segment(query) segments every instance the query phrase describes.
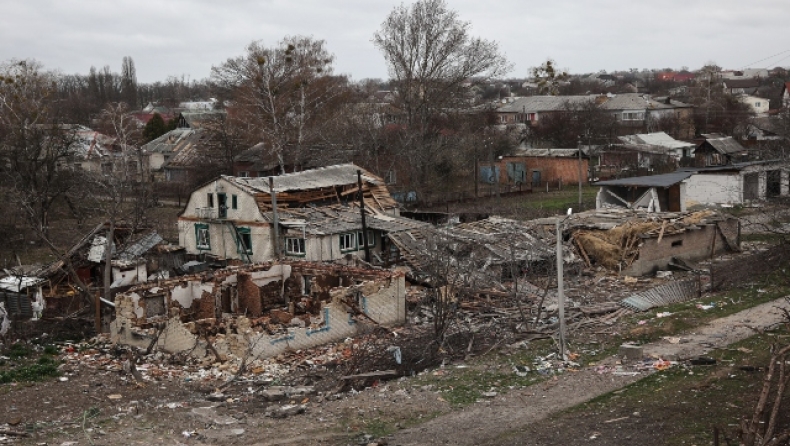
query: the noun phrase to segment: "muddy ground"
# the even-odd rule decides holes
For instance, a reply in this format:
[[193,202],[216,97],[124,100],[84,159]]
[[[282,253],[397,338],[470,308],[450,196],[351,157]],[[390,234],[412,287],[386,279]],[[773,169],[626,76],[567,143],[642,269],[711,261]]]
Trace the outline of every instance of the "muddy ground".
[[[376,441],[393,445],[448,444],[496,444],[555,445],[596,443],[609,445],[632,444],[649,441],[653,444],[683,444],[661,442],[662,434],[668,438],[681,427],[670,416],[684,410],[690,415],[712,404],[727,404],[694,393],[711,384],[699,383],[682,394],[669,396],[658,393],[651,397],[665,401],[662,405],[644,405],[634,401],[618,404],[618,391],[639,380],[656,380],[653,367],[640,367],[641,361],[627,361],[612,355],[586,367],[569,368],[562,373],[539,376],[532,385],[498,389],[461,408],[452,403],[441,381],[475,369],[493,373],[502,363],[491,358],[450,364],[426,370],[417,376],[378,382],[362,391],[326,392],[303,395],[274,403],[264,401],[260,384],[242,381],[230,387],[218,398],[213,387],[204,382],[162,378],[139,385],[114,362],[105,360],[109,354],[84,349],[83,356],[96,359],[66,362],[61,368],[61,377],[33,383],[3,384],[0,388],[0,421],[16,432],[25,432],[29,436],[13,439],[14,444],[74,445],[161,444],[275,445],[364,444]],[[777,306],[790,307],[788,301],[781,299],[716,320],[693,331],[682,344],[663,339],[643,346],[645,355],[658,351],[681,360],[714,352],[772,326],[782,318]],[[754,386],[755,371],[730,367],[716,373],[736,384],[743,379],[743,386]],[[681,363],[668,371],[659,373],[659,380],[692,372]],[[612,391],[605,401],[569,412],[561,412]],[[288,404],[296,406],[295,413],[281,418],[271,417]]]

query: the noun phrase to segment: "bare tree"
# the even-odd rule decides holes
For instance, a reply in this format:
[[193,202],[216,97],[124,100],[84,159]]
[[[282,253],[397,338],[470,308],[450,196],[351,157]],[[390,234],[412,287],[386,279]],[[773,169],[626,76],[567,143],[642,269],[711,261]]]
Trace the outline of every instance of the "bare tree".
[[75,136],[70,126],[64,125],[55,93],[56,79],[54,74],[42,71],[40,64],[34,61],[9,61],[0,66],[0,170],[2,174],[2,185],[8,193],[8,197],[21,207],[29,211],[26,216],[31,226],[44,235],[48,234],[52,205],[77,184],[71,171],[60,168],[73,153]]
[[407,125],[424,131],[435,114],[447,107],[458,106],[460,97],[459,93],[464,83],[474,77],[486,78],[504,75],[511,67],[500,53],[496,42],[471,37],[469,33],[470,23],[459,20],[456,12],[448,9],[444,0],[420,0],[408,7],[402,5],[393,9],[373,38],[373,42],[384,54],[392,81],[398,89],[397,105],[405,111]]
[[229,59],[221,65],[212,68],[212,79],[232,97],[235,111],[239,119],[244,122],[249,130],[251,143],[261,141],[269,146],[272,154],[276,156],[282,172],[286,170],[285,151],[290,150],[296,165],[303,161],[303,147],[314,139],[323,117],[328,115],[345,85],[345,78],[332,75],[333,56],[327,51],[325,41],[303,36],[285,37],[275,47],[265,47],[259,42],[254,42],[249,45],[244,56]]

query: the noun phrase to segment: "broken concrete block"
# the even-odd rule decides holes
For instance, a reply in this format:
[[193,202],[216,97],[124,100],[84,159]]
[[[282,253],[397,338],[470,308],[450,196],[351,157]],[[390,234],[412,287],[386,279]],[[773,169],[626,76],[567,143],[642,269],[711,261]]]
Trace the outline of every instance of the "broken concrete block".
[[218,402],[223,402],[227,399],[226,395],[220,392],[216,392],[208,395],[206,399],[209,401]]
[[289,396],[284,391],[280,389],[270,388],[271,389],[266,389],[260,392],[260,397],[265,401],[270,402],[274,402],[286,400]]
[[619,349],[618,355],[630,360],[639,360],[643,359],[644,355],[642,346],[634,344],[622,344]]
[[271,410],[267,411],[266,415],[272,418],[286,418],[295,415],[304,413],[306,410],[306,405],[286,405],[284,406],[278,407]]

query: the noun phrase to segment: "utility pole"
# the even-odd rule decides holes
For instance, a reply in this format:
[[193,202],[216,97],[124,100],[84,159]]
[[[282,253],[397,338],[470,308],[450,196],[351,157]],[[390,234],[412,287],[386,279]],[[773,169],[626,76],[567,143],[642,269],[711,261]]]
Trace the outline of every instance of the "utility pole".
[[272,208],[273,216],[273,245],[275,257],[279,260],[280,259],[279,236],[279,223],[277,206],[276,193],[274,190],[273,177],[269,177],[269,185]]
[[[578,200],[578,209],[581,210],[582,208],[582,146],[581,135],[578,141]],[[588,138],[588,144],[589,142],[589,136]]]
[[358,188],[359,200],[361,216],[362,232],[365,257],[365,262],[370,263],[371,261],[370,254],[370,250],[368,240],[367,231],[365,210],[363,188],[362,190],[361,170],[357,169],[358,179]]
[[708,131],[709,110],[711,97],[711,88],[713,71],[709,71],[709,79],[707,93],[706,111],[705,120],[705,133],[709,132]]
[[563,275],[564,262],[562,252],[562,225],[565,220],[558,217],[556,223],[556,252],[558,301],[559,311],[559,354],[563,361],[566,360],[565,309],[564,282]]

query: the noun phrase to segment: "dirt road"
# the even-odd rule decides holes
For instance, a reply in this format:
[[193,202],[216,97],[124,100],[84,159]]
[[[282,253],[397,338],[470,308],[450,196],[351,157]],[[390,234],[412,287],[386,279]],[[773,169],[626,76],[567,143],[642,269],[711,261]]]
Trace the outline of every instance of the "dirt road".
[[[499,437],[547,417],[551,414],[571,407],[622,387],[646,376],[619,376],[611,374],[600,374],[593,368],[589,367],[577,373],[567,373],[556,380],[507,394],[490,402],[474,404],[460,411],[447,414],[417,427],[399,431],[388,439],[391,445],[415,445],[438,444],[469,445],[500,444]],[[667,340],[645,345],[644,354],[680,360],[701,356],[716,348],[720,348],[754,335],[757,330],[764,330],[776,325],[782,320],[783,314],[779,308],[790,309],[790,303],[782,298],[711,322],[681,336],[680,343],[674,344]],[[614,363],[614,357],[601,364]]]

